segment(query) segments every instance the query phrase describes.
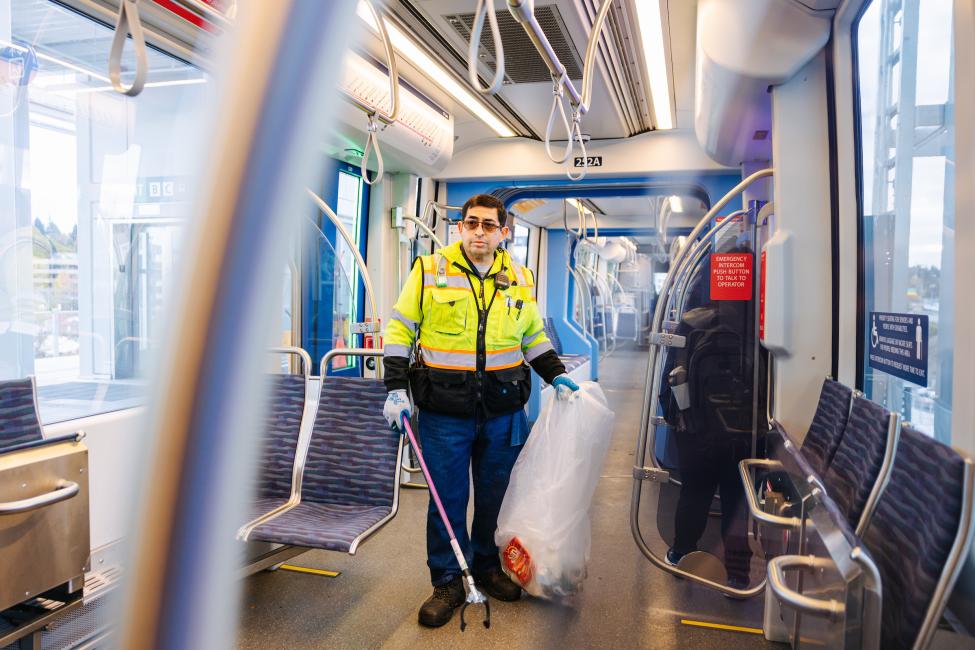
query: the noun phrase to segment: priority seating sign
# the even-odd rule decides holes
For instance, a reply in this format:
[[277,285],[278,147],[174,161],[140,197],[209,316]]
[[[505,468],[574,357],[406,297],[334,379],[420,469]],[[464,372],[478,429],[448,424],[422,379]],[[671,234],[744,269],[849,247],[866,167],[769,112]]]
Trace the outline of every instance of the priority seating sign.
[[710,300],[729,300],[744,301],[751,300],[753,296],[753,255],[749,253],[724,253],[720,254],[712,254],[710,264]]
[[928,383],[928,358],[929,324],[927,315],[908,313],[870,312],[868,343],[868,358],[869,366],[915,384],[926,387]]

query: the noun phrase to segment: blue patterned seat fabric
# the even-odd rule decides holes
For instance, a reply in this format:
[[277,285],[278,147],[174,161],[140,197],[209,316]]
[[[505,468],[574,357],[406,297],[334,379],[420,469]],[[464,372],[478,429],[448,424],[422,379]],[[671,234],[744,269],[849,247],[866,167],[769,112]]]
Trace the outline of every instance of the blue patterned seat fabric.
[[906,426],[902,430],[890,480],[881,498],[871,523],[864,534],[864,543],[879,568],[882,581],[882,649],[891,650],[911,648],[914,644],[957,534],[962,514],[965,464],[963,458],[952,449]]
[[552,317],[546,317],[544,320],[544,328],[547,336],[556,352],[561,357],[563,353],[563,348],[553,321]]
[[826,490],[852,527],[856,528],[872,489],[878,477],[885,452],[890,414],[884,407],[858,396],[854,401],[847,427],[828,469],[822,477]]
[[851,389],[842,384],[827,378],[824,382],[815,414],[801,448],[802,453],[819,476],[825,474],[840,444],[847,422],[850,409]]
[[398,472],[399,436],[391,432],[382,412],[387,393],[382,380],[347,377],[329,377],[325,380],[303,474],[301,503],[295,508],[272,519],[253,530],[248,539],[348,552],[356,538],[389,514],[392,510]]
[[[588,355],[563,354],[563,348],[552,318],[546,317],[544,321],[545,332],[566,369],[566,373],[570,373],[577,368],[581,366],[589,360]],[[546,385],[543,381],[543,385]]]
[[14,446],[43,439],[42,431],[36,407],[33,378],[27,378],[0,382],[0,452]]
[[286,374],[273,374],[268,376],[270,401],[265,423],[262,453],[260,457],[261,469],[255,491],[256,498],[251,509],[253,515],[248,521],[267,513],[288,500],[291,493],[293,469],[305,403],[305,380],[302,375]]

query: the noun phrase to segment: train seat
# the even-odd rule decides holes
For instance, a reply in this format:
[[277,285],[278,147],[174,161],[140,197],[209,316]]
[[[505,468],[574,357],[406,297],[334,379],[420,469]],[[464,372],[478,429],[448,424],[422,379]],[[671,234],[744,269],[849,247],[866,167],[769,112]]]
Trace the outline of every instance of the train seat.
[[[812,516],[817,519],[811,546],[804,555],[781,556],[768,564],[769,585],[784,610],[795,610],[818,614],[790,620],[799,638],[832,647],[878,647],[887,650],[923,649],[930,645],[954,585],[970,553],[973,531],[972,503],[975,466],[970,459],[906,425],[901,430],[888,483],[879,500],[873,517],[858,537],[850,530],[847,514],[831,499],[825,498]],[[803,592],[809,595],[829,593],[829,599],[801,596],[783,581],[783,568],[809,569]],[[854,578],[838,589],[835,580],[828,590],[807,582],[823,574],[836,574],[839,570]],[[865,582],[848,571],[851,558],[868,570]],[[815,543],[815,535],[825,539],[834,527],[843,533],[827,544]],[[849,590],[866,587],[874,595],[856,594]],[[861,557],[849,552],[848,544],[860,548]]]
[[36,405],[36,389],[33,377],[28,377],[23,379],[0,381],[0,450],[7,449],[42,440],[43,436]]
[[[773,459],[788,460],[785,464],[796,474],[804,478],[812,476],[820,480],[827,470],[840,443],[848,421],[855,391],[827,377],[823,383],[814,416],[800,450],[792,441],[779,422],[775,422],[767,442],[768,457]],[[792,505],[795,496],[788,477],[781,471],[770,471],[759,484],[759,500],[775,502],[779,510],[783,511]],[[754,489],[749,479],[745,489]]]
[[398,474],[402,453],[402,437],[392,433],[382,413],[387,393],[382,380],[351,377],[325,377],[318,409],[300,481],[300,501],[292,507],[260,523],[248,533],[248,540],[354,553],[360,543],[395,516],[398,505]]
[[265,421],[263,449],[260,458],[260,471],[248,522],[256,519],[287,503],[294,493],[294,478],[300,434],[307,393],[307,381],[304,376],[293,374],[273,374],[268,377],[271,398]]
[[827,377],[823,383],[816,411],[806,436],[801,446],[801,452],[817,475],[822,476],[826,473],[841,442],[851,411],[854,391],[848,387]]
[[[0,591],[0,612],[51,590],[60,589],[54,600],[66,602],[80,599],[90,554],[89,477],[88,452],[82,432],[45,438],[41,427],[33,378],[0,382],[0,539],[4,540],[0,566],[0,575],[5,576]],[[29,634],[33,621],[20,625],[24,634]],[[19,639],[17,630],[3,636],[8,639]],[[43,570],[24,570],[43,566]]]
[[[770,460],[746,460],[741,463],[741,474],[749,502],[750,518],[790,531],[796,528],[800,495],[816,487],[825,491],[853,529],[862,530],[870,515],[867,509],[872,495],[875,504],[891,471],[891,463],[897,438],[897,419],[881,406],[869,401],[847,387],[828,379],[824,382],[816,412],[808,435],[801,448],[797,448],[779,426],[770,438]],[[770,538],[762,535],[760,526],[755,536],[762,553],[767,558],[790,552],[796,541],[776,534]],[[757,482],[750,473],[752,467],[768,470]]]
[[[883,407],[863,397],[855,396],[851,409],[848,424],[831,462],[822,478],[827,492],[854,527],[859,531],[867,523],[864,519],[872,514],[865,511],[871,494],[884,484],[887,478],[883,473],[885,458],[895,452],[896,434],[891,436],[891,427],[896,426],[897,418]],[[892,469],[889,465],[885,468],[888,473]]]
[[[544,321],[545,332],[564,365],[567,373],[571,374],[575,370],[585,364],[589,359],[587,355],[573,354],[565,354],[563,347],[552,318],[546,317]],[[547,386],[548,384],[543,382],[542,385]]]
[[889,482],[878,503],[875,514],[862,536],[865,545],[877,563],[882,582],[881,648],[892,650],[926,646],[938,624],[955,581],[969,552],[972,535],[972,496],[973,463],[949,447],[928,437],[909,426],[903,426]]

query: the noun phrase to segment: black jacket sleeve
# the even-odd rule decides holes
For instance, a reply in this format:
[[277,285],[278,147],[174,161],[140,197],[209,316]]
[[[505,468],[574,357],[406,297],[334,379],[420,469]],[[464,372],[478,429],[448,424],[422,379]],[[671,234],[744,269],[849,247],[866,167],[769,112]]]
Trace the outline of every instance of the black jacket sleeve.
[[532,360],[530,364],[536,373],[546,382],[550,384],[557,376],[566,372],[566,370],[557,353],[553,350],[548,350]]
[[384,381],[387,391],[391,391],[395,390],[408,388],[408,375],[409,359],[402,357],[386,357],[384,360]]

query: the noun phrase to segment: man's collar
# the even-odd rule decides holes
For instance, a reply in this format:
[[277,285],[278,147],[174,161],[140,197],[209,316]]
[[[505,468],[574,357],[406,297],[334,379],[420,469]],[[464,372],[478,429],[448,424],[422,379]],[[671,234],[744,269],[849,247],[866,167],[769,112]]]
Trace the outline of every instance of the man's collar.
[[[480,276],[474,264],[468,257],[463,249],[462,242],[458,241],[444,248],[439,251],[446,259],[470,273]],[[495,252],[495,256],[492,264],[486,275],[489,276],[493,275],[500,271],[503,265],[504,249],[498,248]]]

